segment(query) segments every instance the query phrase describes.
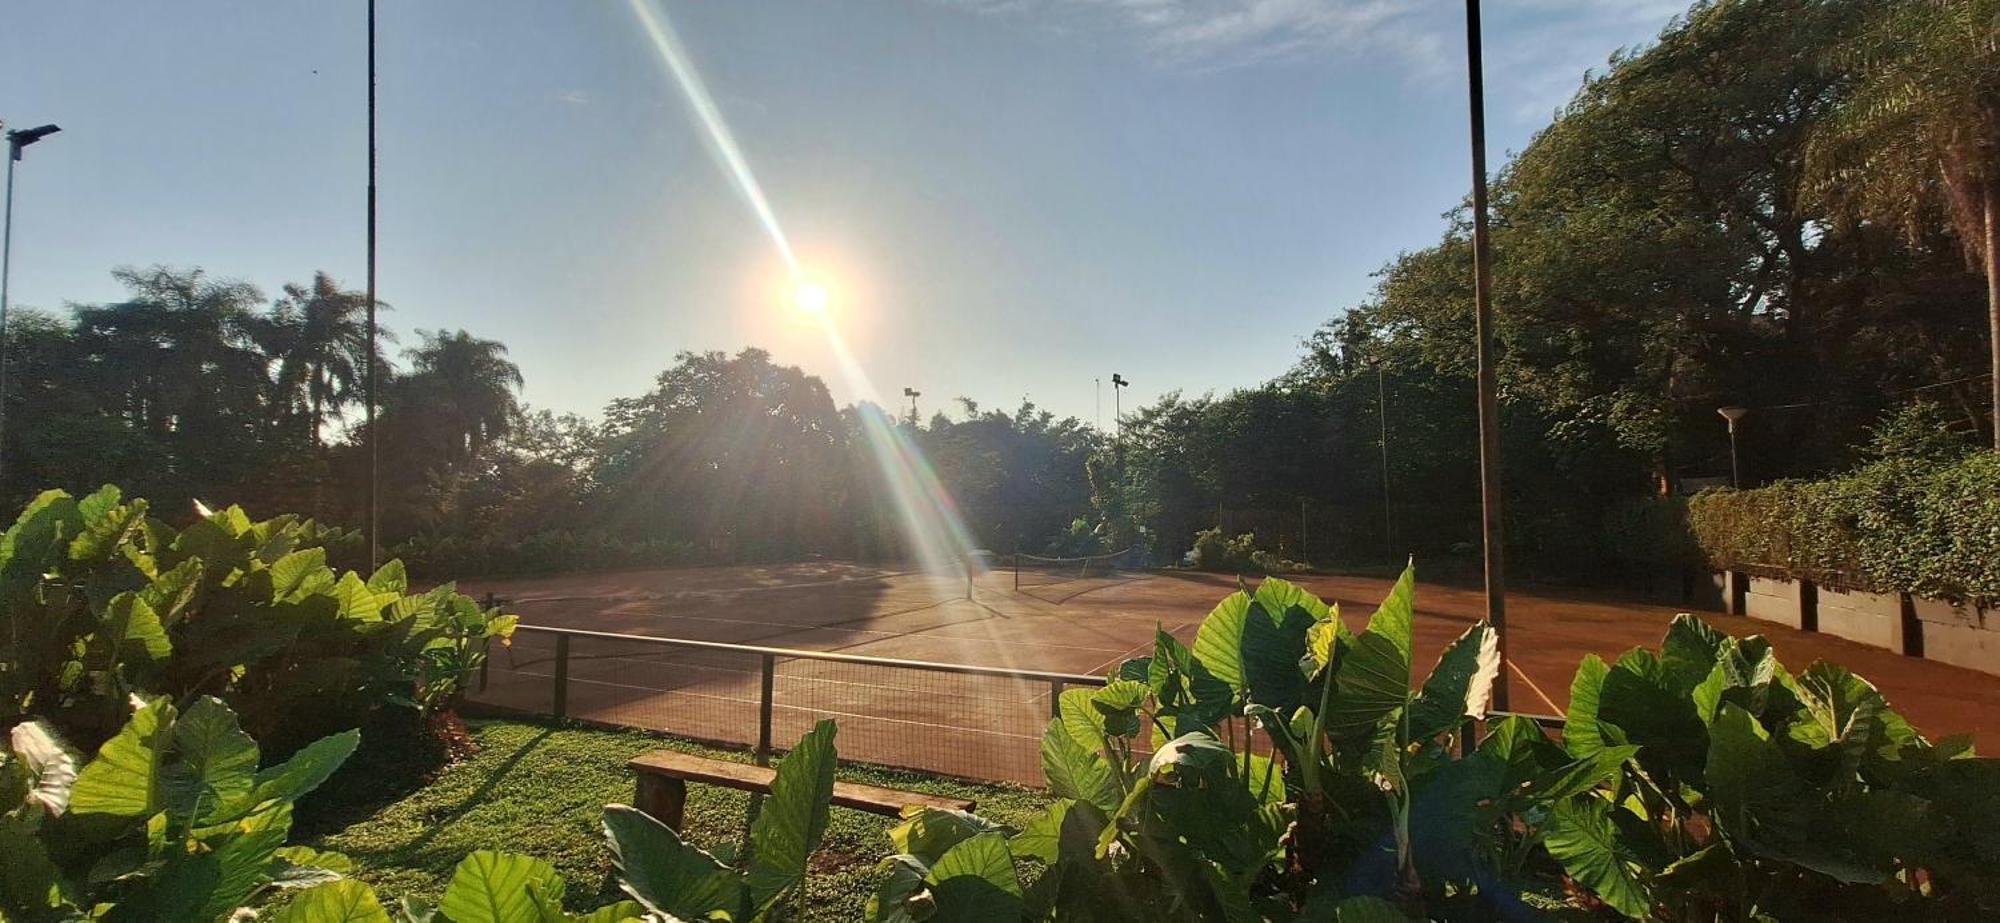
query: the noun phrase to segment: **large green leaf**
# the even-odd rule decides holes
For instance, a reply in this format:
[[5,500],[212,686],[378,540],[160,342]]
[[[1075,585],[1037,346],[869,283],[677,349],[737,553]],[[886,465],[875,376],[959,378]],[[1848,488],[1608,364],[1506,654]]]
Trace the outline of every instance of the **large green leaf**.
[[709,920],[718,914],[739,915],[747,895],[743,877],[706,852],[683,841],[678,834],[655,819],[629,806],[615,804],[606,806],[602,820],[623,890],[654,912],[674,918]]
[[209,855],[216,867],[213,889],[203,906],[201,919],[213,919],[225,916],[248,901],[257,891],[269,882],[276,864],[273,860],[289,835],[292,813],[289,805],[280,805],[230,825],[220,837],[209,841],[214,849]]
[[1335,677],[1335,694],[1323,723],[1330,733],[1351,738],[1372,739],[1383,717],[1408,703],[1411,693],[1411,651],[1414,593],[1414,568],[1407,568],[1370,620],[1367,629],[1355,638]]
[[1425,681],[1410,710],[1410,737],[1412,741],[1424,741],[1456,728],[1465,718],[1483,718],[1489,705],[1493,686],[1499,676],[1501,665],[1497,649],[1498,633],[1482,620],[1470,628],[1447,648]]
[[1796,689],[1804,707],[1801,720],[1792,722],[1786,730],[1790,738],[1815,749],[1832,746],[1841,748],[1843,770],[1853,771],[1887,736],[1881,716],[1889,708],[1886,699],[1872,684],[1842,667],[1821,661],[1813,664],[1797,678]]
[[166,660],[172,654],[172,645],[159,618],[148,603],[136,592],[120,593],[111,599],[94,640],[94,646],[100,648],[98,656],[107,660],[114,656],[120,660],[156,663]]
[[228,816],[244,813],[275,802],[293,802],[320,786],[353,753],[360,741],[360,734],[356,729],[324,737],[302,748],[284,763],[257,772],[256,783],[247,795],[216,816]]
[[904,811],[903,821],[887,831],[892,845],[897,852],[912,855],[931,863],[957,843],[981,833],[992,832],[1005,832],[1005,828],[980,816],[962,811],[911,806]]
[[456,867],[439,905],[440,911],[454,923],[534,923],[544,918],[541,903],[530,889],[547,887],[562,880],[552,865],[532,857],[480,849],[468,855]]
[[920,923],[934,917],[936,902],[928,880],[930,869],[920,858],[906,854],[887,856],[876,868],[882,879],[875,892],[871,894],[865,909],[865,919],[873,923]]
[[1564,746],[1574,756],[1581,758],[1588,757],[1608,745],[1623,742],[1622,732],[1615,728],[1605,728],[1600,717],[1600,703],[1603,687],[1609,668],[1596,654],[1586,654],[1579,664],[1571,685],[1569,706],[1564,725]]
[[1115,810],[1124,797],[1114,772],[1101,753],[1090,750],[1074,739],[1063,721],[1052,719],[1045,733],[1041,747],[1042,764],[1050,792],[1057,797],[1089,802],[1108,812]]
[[81,527],[76,501],[62,490],[50,490],[42,493],[27,505],[15,522],[0,539],[0,617],[14,616],[25,609],[21,604],[26,594],[52,570],[58,550],[66,536],[73,535]]
[[1714,627],[1690,614],[1683,612],[1674,618],[1662,642],[1660,652],[1665,673],[1672,688],[1684,694],[1690,691],[1707,676],[1718,658],[1728,637]]
[[1282,613],[1294,607],[1300,608],[1314,621],[1326,620],[1333,615],[1332,607],[1299,585],[1276,577],[1268,577],[1260,583],[1253,598],[1271,614]]
[[275,923],[392,923],[392,919],[367,885],[357,881],[343,880],[313,887],[302,891],[272,918]]
[[1715,817],[1729,833],[1745,843],[1776,849],[1811,835],[1807,827],[1810,809],[1806,783],[1798,776],[1768,732],[1746,710],[1732,703],[1725,703],[1710,728],[1706,772],[1707,792],[1716,809]]
[[1651,900],[1643,880],[1635,869],[1633,858],[1620,839],[1618,829],[1609,816],[1614,807],[1601,799],[1590,798],[1560,802],[1550,816],[1543,835],[1546,848],[1572,878],[1595,893],[1611,908],[1628,917],[1642,919],[1651,916]]
[[989,831],[956,844],[932,865],[928,876],[936,900],[937,920],[1010,921],[1019,919],[1022,909],[1022,891],[1005,837]]
[[81,818],[136,819],[149,816],[161,808],[159,769],[167,751],[176,712],[168,699],[161,697],[139,708],[119,732],[100,747],[96,758],[86,765],[79,775],[70,800],[70,811]]
[[1605,675],[1598,703],[1599,722],[1618,727],[1628,742],[1642,746],[1637,760],[1665,783],[1692,781],[1699,778],[1707,746],[1706,731],[1693,698],[1686,692],[1677,691],[1659,658],[1644,649],[1635,649],[1622,656]]
[[1308,653],[1307,633],[1317,624],[1307,609],[1296,605],[1277,610],[1269,609],[1260,601],[1253,601],[1243,625],[1241,644],[1242,665],[1249,699],[1282,712],[1290,712],[1306,702],[1307,678],[1301,666]]
[[203,695],[182,713],[173,727],[173,758],[163,767],[162,790],[167,807],[179,816],[201,820],[243,800],[255,786],[259,752],[256,742],[241,730],[235,714],[217,698]]
[[779,762],[769,796],[751,827],[751,843],[754,850],[747,878],[753,904],[760,908],[768,906],[804,880],[810,854],[817,848],[827,823],[836,755],[834,744],[835,722],[823,719]]
[[1045,863],[1053,863],[1057,861],[1061,832],[1071,808],[1077,803],[1069,799],[1056,799],[1045,812],[1038,816],[1010,840],[1010,849],[1018,856],[1038,859]]
[[69,543],[68,556],[73,561],[91,563],[99,562],[111,557],[128,533],[145,518],[146,504],[141,500],[128,505],[120,503],[120,492],[118,487],[107,485],[77,503],[81,529]]
[[1193,653],[1213,677],[1227,685],[1235,693],[1241,696],[1246,686],[1242,647],[1245,626],[1251,606],[1251,597],[1240,590],[1221,601],[1203,621],[1197,632]]

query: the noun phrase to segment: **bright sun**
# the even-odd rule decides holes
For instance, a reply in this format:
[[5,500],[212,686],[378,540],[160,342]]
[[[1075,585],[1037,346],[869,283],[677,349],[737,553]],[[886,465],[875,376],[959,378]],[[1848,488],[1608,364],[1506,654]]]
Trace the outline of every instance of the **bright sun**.
[[794,294],[794,300],[797,307],[806,314],[817,315],[825,314],[829,303],[829,294],[825,286],[819,283],[807,281],[799,283]]

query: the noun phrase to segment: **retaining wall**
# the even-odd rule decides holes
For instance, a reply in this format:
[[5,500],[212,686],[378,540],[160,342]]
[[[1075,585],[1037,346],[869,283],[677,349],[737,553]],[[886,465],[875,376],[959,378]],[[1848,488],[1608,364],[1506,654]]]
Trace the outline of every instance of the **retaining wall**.
[[1884,594],[1831,589],[1806,581],[1794,581],[1726,571],[1715,576],[1727,612],[1808,631],[1820,632],[1885,649],[2000,676],[2000,611],[1899,594]]

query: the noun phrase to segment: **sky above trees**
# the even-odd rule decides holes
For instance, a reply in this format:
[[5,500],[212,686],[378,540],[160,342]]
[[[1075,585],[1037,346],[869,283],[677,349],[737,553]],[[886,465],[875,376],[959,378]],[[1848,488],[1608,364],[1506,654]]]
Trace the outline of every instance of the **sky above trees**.
[[[723,3],[664,2],[803,259],[832,279],[847,340],[878,387],[1011,405],[1024,395],[1059,413],[1094,418],[1092,379],[1118,371],[1135,382],[1127,407],[1174,388],[1196,392],[1257,383],[1289,368],[1312,327],[1362,298],[1387,259],[1433,242],[1466,185],[1459,3],[1340,0],[939,0]],[[460,328],[509,343],[533,404],[597,414],[610,399],[641,392],[678,351],[759,346],[830,381],[837,401],[851,400],[817,331],[785,319],[781,262],[706,151],[685,108],[624,3],[382,3],[382,294],[397,328]],[[38,0],[12,5],[0,70],[0,116],[17,126],[59,122],[65,133],[30,152],[19,179],[14,299],[41,308],[118,299],[114,265],[193,264],[273,290],[323,268],[349,289],[363,283],[363,4],[306,2],[89,5]],[[1493,155],[1519,148],[1612,50],[1650,40],[1680,5],[1612,0],[1527,0],[1488,12]]]

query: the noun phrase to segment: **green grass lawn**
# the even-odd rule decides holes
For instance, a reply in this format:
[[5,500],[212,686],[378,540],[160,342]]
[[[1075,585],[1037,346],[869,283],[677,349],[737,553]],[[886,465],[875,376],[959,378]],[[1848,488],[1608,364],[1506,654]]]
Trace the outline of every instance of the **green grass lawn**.
[[[640,733],[587,729],[526,721],[494,720],[468,722],[481,750],[475,757],[444,769],[435,781],[355,822],[307,841],[310,846],[344,852],[357,863],[357,876],[374,886],[386,901],[408,895],[435,902],[456,864],[471,850],[494,849],[530,854],[551,863],[567,878],[570,909],[582,911],[612,900],[618,893],[599,821],[604,804],[631,802],[634,782],[624,762],[646,750],[669,748],[721,759],[748,761],[748,755]],[[865,901],[878,882],[874,864],[889,850],[890,819],[835,807],[807,884],[808,920],[849,921],[861,918]],[[1019,828],[1049,803],[1045,793],[1018,787],[971,784],[913,773],[843,765],[836,775],[845,780],[974,799],[982,815]],[[745,835],[749,795],[713,786],[690,784],[685,835],[703,848],[734,847]]]

